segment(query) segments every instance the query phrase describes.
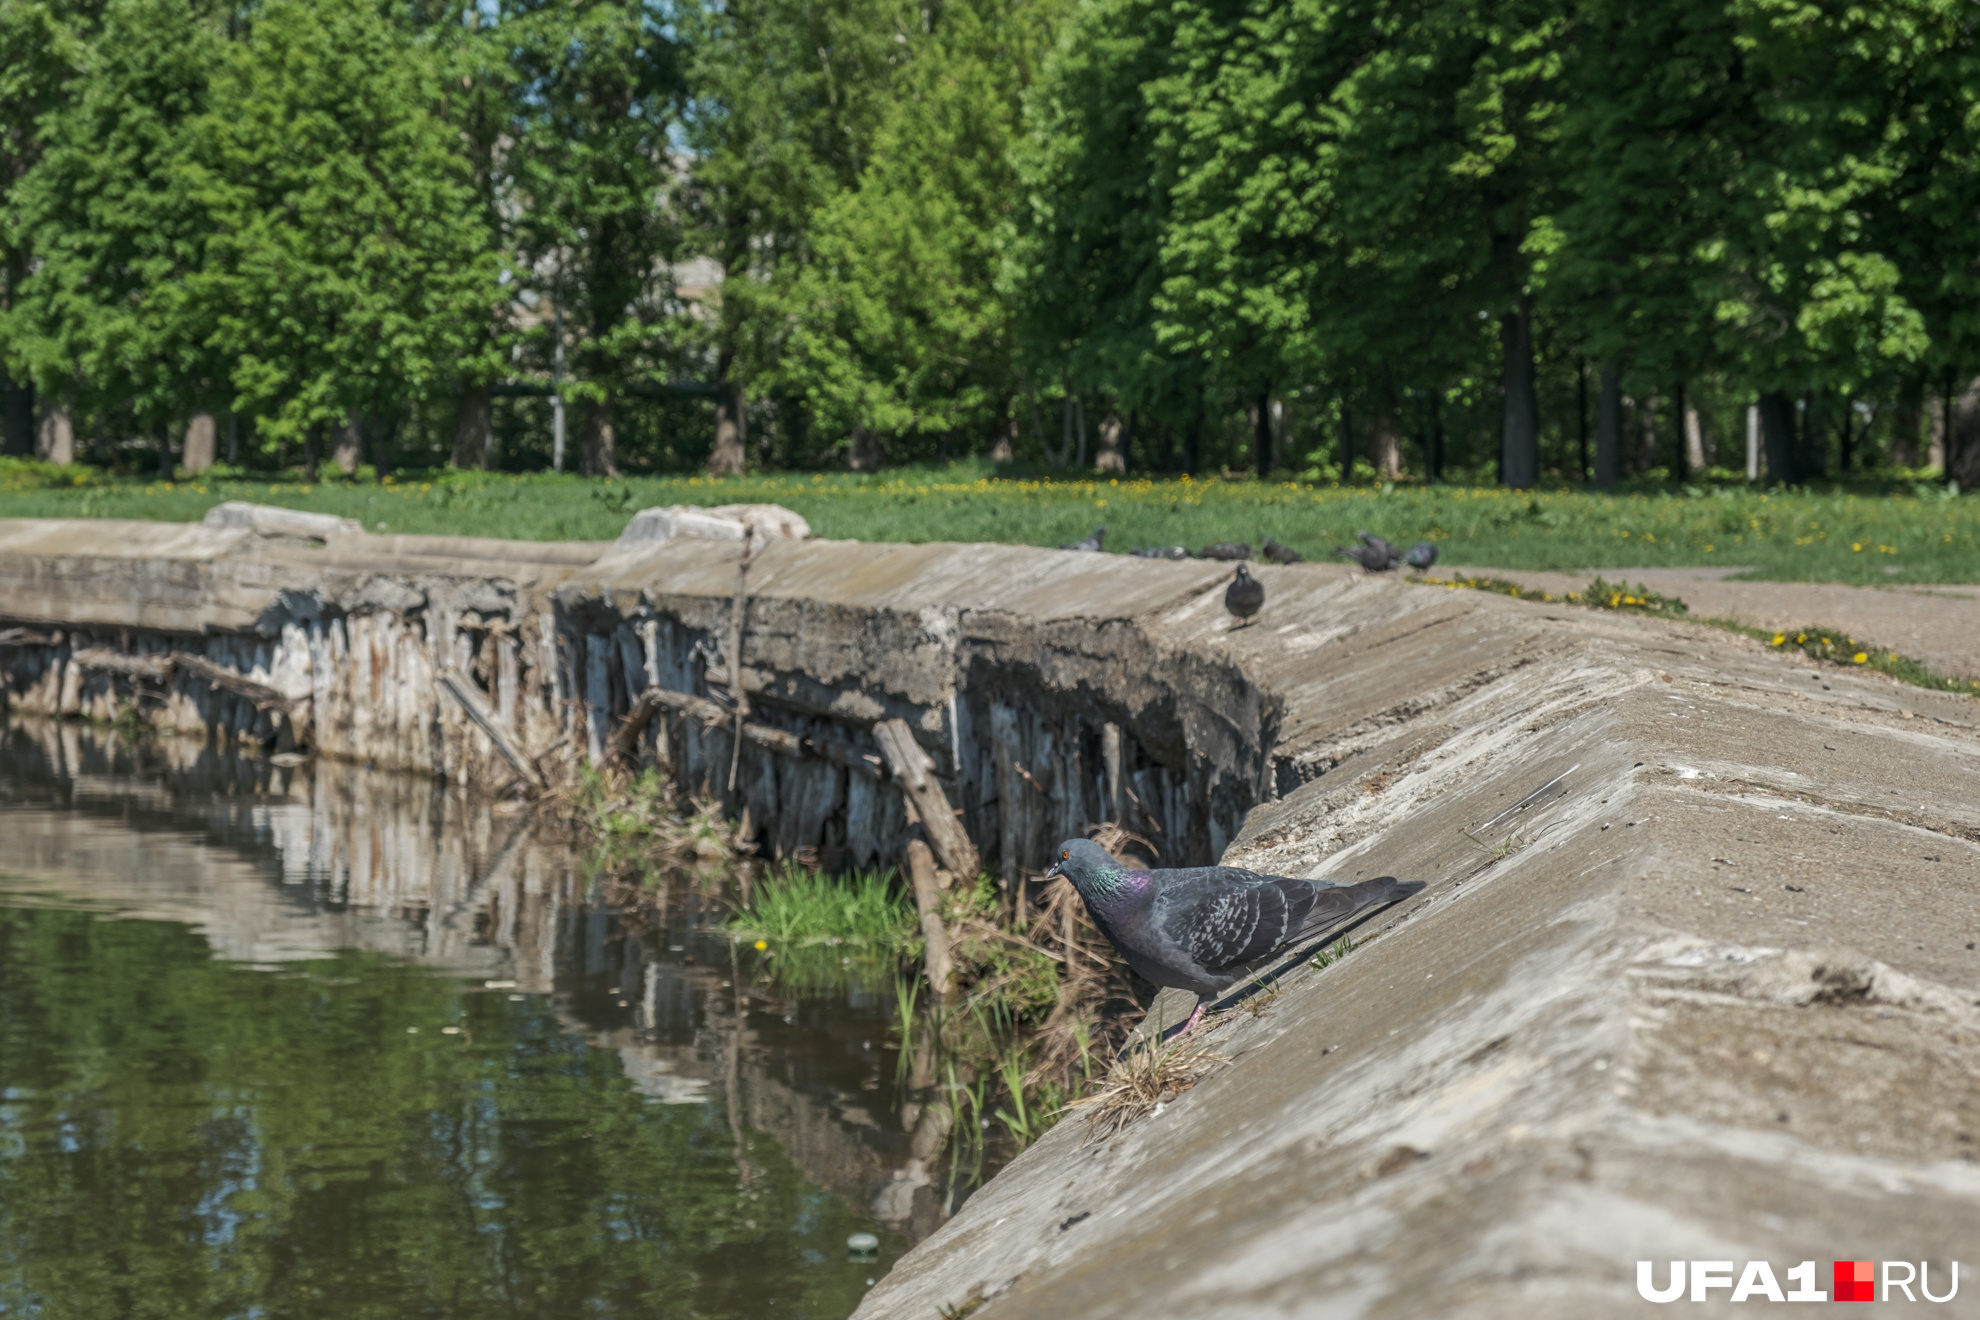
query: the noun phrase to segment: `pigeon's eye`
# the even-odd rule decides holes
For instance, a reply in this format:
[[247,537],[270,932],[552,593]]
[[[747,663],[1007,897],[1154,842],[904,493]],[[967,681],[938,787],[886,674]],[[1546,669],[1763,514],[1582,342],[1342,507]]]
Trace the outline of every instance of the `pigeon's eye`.
[[1069,850],[1062,849],[1061,858],[1063,860],[1069,859]]

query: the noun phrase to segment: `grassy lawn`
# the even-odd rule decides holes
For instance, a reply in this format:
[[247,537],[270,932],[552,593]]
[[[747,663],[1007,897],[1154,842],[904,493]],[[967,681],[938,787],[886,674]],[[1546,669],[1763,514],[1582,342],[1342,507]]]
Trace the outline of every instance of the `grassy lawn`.
[[607,540],[616,536],[633,510],[656,505],[773,502],[794,508],[823,536],[881,541],[995,541],[1048,545],[1077,540],[1104,523],[1108,549],[1238,540],[1257,546],[1268,535],[1312,558],[1323,558],[1363,527],[1404,545],[1423,538],[1439,543],[1446,563],[1513,569],[1577,570],[1700,565],[1743,567],[1761,578],[1866,583],[1980,581],[1980,500],[1947,497],[1932,486],[1764,494],[1736,485],[1596,493],[1565,489],[1523,493],[1457,486],[1373,488],[1183,479],[1103,481],[996,478],[977,466],[893,470],[877,475],[774,473],[720,481],[682,477],[598,481],[569,476],[453,473],[379,481],[190,480],[165,485],[0,459],[0,517],[96,517],[191,521],[221,500],[240,499],[347,515],[376,530],[547,540]]

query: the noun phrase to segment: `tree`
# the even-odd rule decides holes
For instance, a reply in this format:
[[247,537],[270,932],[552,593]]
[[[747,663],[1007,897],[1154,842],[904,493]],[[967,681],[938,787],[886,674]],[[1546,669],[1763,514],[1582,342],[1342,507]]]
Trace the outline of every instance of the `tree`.
[[1010,163],[1024,88],[1049,35],[1049,0],[969,0],[944,7],[931,32],[910,39],[911,62],[896,77],[897,95],[857,180],[824,203],[811,222],[808,259],[776,291],[775,305],[787,330],[781,359],[763,378],[773,388],[803,400],[813,421],[831,434],[885,436],[895,457],[929,457],[957,432],[986,433],[1002,422],[1018,376],[1010,318],[997,289],[1002,233],[1010,219],[1018,184]]
[[228,51],[189,146],[188,173],[213,227],[205,267],[190,287],[216,328],[212,340],[230,358],[234,408],[261,414],[260,433],[273,440],[302,439],[311,475],[326,432],[393,393],[420,394],[452,379],[458,361],[475,352],[499,271],[456,128],[446,120],[439,64],[430,48],[365,0],[275,0],[257,12],[248,36]]
[[703,1],[682,11],[681,25],[692,51],[687,129],[695,159],[691,203],[698,244],[725,272],[715,318],[713,373],[719,400],[718,444],[708,469],[715,475],[741,469],[745,392],[753,379],[769,374],[781,355],[789,331],[776,310],[812,255],[812,221],[838,192],[852,186],[866,166],[913,36],[924,31],[924,12],[906,0],[830,0],[803,6]]
[[195,292],[215,226],[188,163],[189,126],[207,107],[207,71],[223,58],[227,42],[216,11],[180,0],[110,0],[84,48],[80,28],[42,27],[46,55],[75,69],[64,100],[43,112],[30,164],[11,190],[9,255],[19,264],[30,251],[39,264],[27,278],[9,282],[7,337],[12,355],[49,391],[69,394],[86,407],[127,407],[142,431],[159,436],[161,456],[169,472],[168,426],[222,395],[223,373],[211,343],[213,322]]

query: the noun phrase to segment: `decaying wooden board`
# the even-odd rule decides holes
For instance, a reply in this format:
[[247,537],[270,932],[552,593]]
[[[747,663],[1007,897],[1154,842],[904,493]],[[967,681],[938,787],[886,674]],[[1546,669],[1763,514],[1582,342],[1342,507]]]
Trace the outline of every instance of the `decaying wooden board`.
[[242,697],[261,709],[279,709],[287,712],[292,700],[277,689],[247,678],[235,671],[224,667],[202,657],[180,653],[171,658],[179,668],[203,679],[215,687]]
[[937,881],[934,857],[927,843],[919,838],[912,838],[906,846],[908,869],[920,917],[925,949],[925,971],[932,991],[943,1004],[950,1003],[954,994],[953,968],[947,930],[941,915],[941,892]]
[[130,655],[104,648],[82,648],[71,652],[70,660],[82,668],[113,673],[160,682],[168,682],[174,664],[169,656]]
[[933,762],[915,741],[907,723],[899,718],[876,724],[874,733],[895,779],[899,782],[918,815],[943,866],[957,876],[974,879],[981,867],[979,852],[962,827],[935,777]]
[[454,698],[468,716],[489,738],[491,743],[530,788],[541,790],[543,781],[535,766],[495,716],[472,683],[456,670],[448,668],[436,675],[439,685]]

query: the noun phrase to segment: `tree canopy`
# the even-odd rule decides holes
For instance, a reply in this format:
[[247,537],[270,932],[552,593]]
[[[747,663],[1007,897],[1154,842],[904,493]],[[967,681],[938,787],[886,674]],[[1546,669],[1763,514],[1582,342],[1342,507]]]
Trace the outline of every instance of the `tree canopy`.
[[1882,427],[1875,456],[1916,467],[1936,434],[1947,471],[1980,480],[1980,443],[1960,448],[1951,400],[1980,369],[1980,12],[1956,0],[1415,0],[827,0],[799,7],[738,0],[490,0],[467,9],[348,0],[24,0],[0,15],[0,367],[42,398],[150,438],[205,410],[246,420],[252,460],[282,462],[331,428],[368,428],[406,461],[544,463],[552,393],[578,417],[585,469],[743,464],[864,466],[975,454],[1064,464],[1062,437],[1100,418],[1102,462],[1157,468],[1217,464],[1350,476],[1454,468],[1530,486],[1547,474],[1581,477],[1594,411],[1604,469],[1686,471],[1703,433],[1732,468],[1750,404],[1767,429],[1769,480],[1802,480],[1852,463],[1851,428]]

